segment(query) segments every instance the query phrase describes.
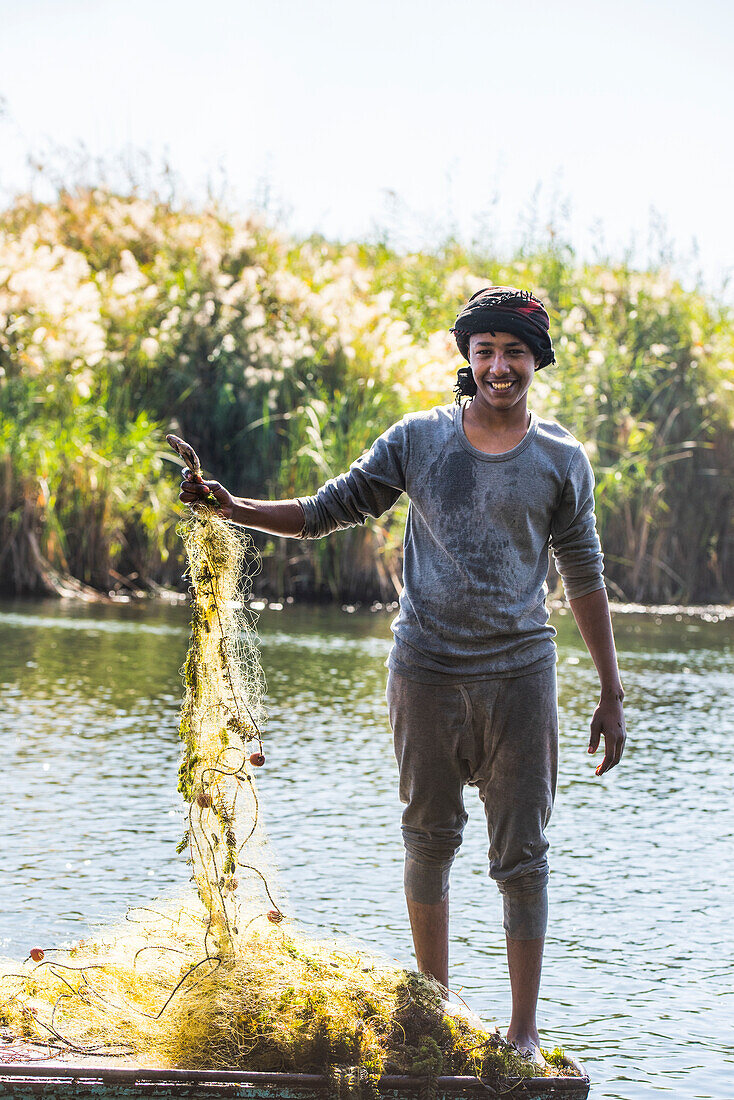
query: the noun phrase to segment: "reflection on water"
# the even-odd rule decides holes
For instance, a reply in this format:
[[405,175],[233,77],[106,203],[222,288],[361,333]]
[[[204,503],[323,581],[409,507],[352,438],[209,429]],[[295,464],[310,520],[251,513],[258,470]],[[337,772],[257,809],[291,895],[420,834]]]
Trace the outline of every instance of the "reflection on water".
[[[593,1072],[595,1097],[640,1100],[661,1095],[732,1100],[734,1089],[731,902],[729,885],[734,817],[731,777],[734,771],[734,624],[619,617],[616,625],[627,696],[631,741],[622,767],[598,781],[585,748],[596,683],[594,670],[569,616],[559,616],[559,683],[562,717],[561,778],[552,827],[552,912],[542,995],[544,1035],[576,1052]],[[106,919],[187,883],[187,867],[174,851],[182,826],[176,786],[179,674],[188,634],[186,608],[162,606],[79,607],[54,603],[13,603],[0,607],[3,709],[0,721],[5,778],[3,859],[0,868],[0,952],[23,958],[31,946],[63,942],[86,933],[89,922]],[[259,781],[272,848],[280,866],[278,890],[285,908],[313,930],[344,933],[407,962],[412,956],[401,890],[402,862],[395,766],[383,698],[390,633],[386,616],[291,608],[261,616],[262,655],[269,686],[268,762]],[[498,894],[486,877],[486,836],[476,792],[468,791],[470,823],[452,878],[453,984],[487,1018],[506,1024],[509,1005]]]

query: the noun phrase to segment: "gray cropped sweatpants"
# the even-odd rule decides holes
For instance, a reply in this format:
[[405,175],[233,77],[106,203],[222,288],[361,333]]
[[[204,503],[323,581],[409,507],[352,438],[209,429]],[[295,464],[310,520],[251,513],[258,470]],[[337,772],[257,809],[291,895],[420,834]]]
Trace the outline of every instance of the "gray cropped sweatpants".
[[390,670],[386,694],[400,776],[400,797],[405,806],[401,825],[405,848],[405,888],[408,899],[427,904],[438,904],[448,891],[450,868],[461,842],[467,818],[463,798],[464,784],[476,785],[485,808],[489,837],[489,872],[503,894],[504,928],[510,939],[533,939],[545,935],[548,909],[547,892],[548,873],[546,827],[551,814],[556,786],[558,730],[555,664],[517,677],[432,685],[412,681]]

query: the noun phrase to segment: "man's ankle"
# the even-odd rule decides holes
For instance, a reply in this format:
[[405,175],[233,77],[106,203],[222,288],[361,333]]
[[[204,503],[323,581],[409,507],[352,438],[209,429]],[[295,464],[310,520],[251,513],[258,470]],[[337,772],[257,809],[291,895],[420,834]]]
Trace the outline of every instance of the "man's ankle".
[[507,1041],[517,1046],[521,1049],[525,1049],[528,1045],[532,1044],[536,1046],[540,1046],[540,1038],[537,1026],[527,1027],[514,1027],[511,1023],[508,1027],[506,1035]]

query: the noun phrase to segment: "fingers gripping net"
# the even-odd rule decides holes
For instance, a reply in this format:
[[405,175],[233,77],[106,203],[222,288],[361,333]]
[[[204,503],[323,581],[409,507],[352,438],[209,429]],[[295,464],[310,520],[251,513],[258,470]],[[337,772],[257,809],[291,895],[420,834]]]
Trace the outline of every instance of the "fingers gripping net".
[[265,876],[248,857],[247,844],[255,838],[259,822],[259,806],[252,770],[263,762],[260,726],[264,720],[263,699],[265,687],[253,624],[245,604],[250,595],[251,573],[247,567],[258,560],[253,541],[205,505],[196,505],[178,529],[186,548],[193,598],[191,638],[183,672],[185,690],[180,719],[180,735],[185,745],[179,772],[179,789],[188,806],[188,825],[181,848],[188,847],[194,880],[209,917],[205,948],[224,956],[236,954],[241,927],[238,887],[247,879],[247,912],[269,903],[271,920],[282,916],[271,895]]

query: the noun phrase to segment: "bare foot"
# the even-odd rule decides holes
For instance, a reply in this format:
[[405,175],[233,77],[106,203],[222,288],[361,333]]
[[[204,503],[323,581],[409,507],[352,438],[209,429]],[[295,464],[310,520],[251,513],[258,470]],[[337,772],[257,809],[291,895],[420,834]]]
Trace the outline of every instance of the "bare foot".
[[506,1041],[517,1050],[522,1057],[541,1069],[547,1068],[547,1063],[540,1049],[540,1041],[538,1033],[530,1034],[521,1034],[513,1035],[508,1031]]

